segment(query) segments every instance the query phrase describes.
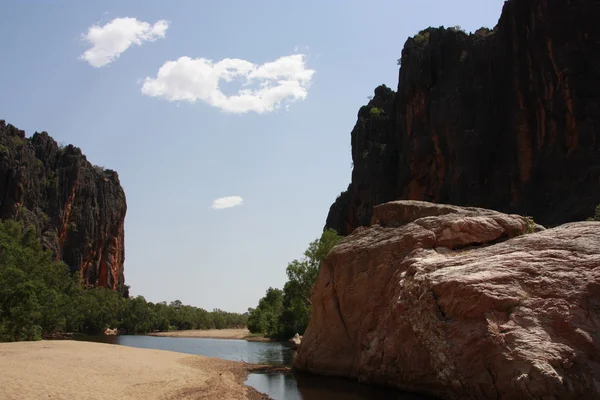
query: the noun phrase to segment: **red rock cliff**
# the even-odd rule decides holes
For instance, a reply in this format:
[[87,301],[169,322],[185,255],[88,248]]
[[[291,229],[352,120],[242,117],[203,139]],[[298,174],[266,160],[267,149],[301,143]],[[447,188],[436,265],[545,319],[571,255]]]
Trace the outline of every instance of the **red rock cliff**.
[[126,211],[126,198],[117,173],[90,164],[79,148],[71,146],[61,147],[45,132],[36,133],[30,138],[25,138],[25,133],[0,120],[0,219],[16,219],[35,226],[45,248],[51,249],[57,258],[64,260],[73,271],[78,271],[84,284],[92,286],[103,286],[114,290],[127,291],[124,282],[124,222]]
[[[410,199],[481,207],[532,216],[540,223],[550,226],[589,217],[600,200],[600,43],[600,2],[593,0],[510,0],[505,3],[498,25],[492,30],[482,29],[471,35],[452,29],[430,28],[407,40],[402,53],[397,93],[383,86],[376,89],[374,99],[359,111],[357,123],[352,133],[352,156],[354,165],[351,184],[331,207],[325,226],[344,234],[352,232],[356,227],[368,225],[375,205],[398,199]],[[372,108],[381,109],[380,113],[371,113]]]

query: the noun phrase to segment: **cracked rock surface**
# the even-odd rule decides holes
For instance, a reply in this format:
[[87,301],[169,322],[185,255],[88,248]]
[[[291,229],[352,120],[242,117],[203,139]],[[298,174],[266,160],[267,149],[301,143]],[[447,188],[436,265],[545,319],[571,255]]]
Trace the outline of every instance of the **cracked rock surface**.
[[458,207],[415,201],[397,201],[375,207],[371,227],[359,228],[333,249],[322,265],[312,298],[312,317],[295,360],[295,368],[320,374],[341,376],[434,394],[444,398],[499,399],[600,399],[600,222],[575,222],[544,230],[538,226],[533,229],[525,218],[483,209]]

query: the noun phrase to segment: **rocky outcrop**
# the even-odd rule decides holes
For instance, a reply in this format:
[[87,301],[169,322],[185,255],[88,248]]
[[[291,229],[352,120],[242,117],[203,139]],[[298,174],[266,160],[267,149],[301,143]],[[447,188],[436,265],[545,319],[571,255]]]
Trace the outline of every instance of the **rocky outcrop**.
[[301,344],[302,340],[302,336],[297,333],[288,341],[290,343],[293,349],[298,349]]
[[102,286],[125,292],[124,277],[124,220],[126,212],[126,200],[116,172],[90,164],[79,148],[70,145],[65,147],[59,146],[46,132],[36,133],[29,138],[24,137],[26,133],[0,120],[0,219],[16,219],[35,227],[42,240],[44,247],[51,250],[56,258],[64,260],[73,271],[78,271],[84,284],[92,286]]
[[331,207],[325,226],[346,235],[359,226],[368,226],[374,205],[398,199],[409,199],[480,207],[531,216],[545,226],[586,219],[600,202],[600,33],[600,2],[593,0],[553,1],[545,0],[510,0],[505,2],[501,18],[493,30],[482,28],[474,34],[467,34],[457,29],[429,28],[407,40],[402,53],[397,93],[383,86],[376,89],[374,98],[360,110],[352,136],[353,171],[351,184]]
[[537,232],[531,221],[517,215],[502,214],[494,211],[400,200],[375,207],[372,227],[358,228],[333,249],[322,265],[312,297],[312,316],[295,360],[295,369],[321,374],[341,376],[459,399],[600,399],[600,222],[576,222]]

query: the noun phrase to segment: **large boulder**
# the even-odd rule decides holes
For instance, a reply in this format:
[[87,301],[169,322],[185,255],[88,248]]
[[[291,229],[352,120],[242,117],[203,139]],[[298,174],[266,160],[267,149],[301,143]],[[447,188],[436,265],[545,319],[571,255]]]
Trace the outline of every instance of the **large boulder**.
[[526,218],[475,208],[466,208],[411,201],[398,201],[375,207],[371,228],[359,228],[333,249],[322,265],[312,298],[312,317],[295,360],[295,369],[321,374],[356,378],[362,381],[396,386],[404,389],[427,392],[447,398],[496,399],[600,399],[600,222],[571,223],[543,231]]

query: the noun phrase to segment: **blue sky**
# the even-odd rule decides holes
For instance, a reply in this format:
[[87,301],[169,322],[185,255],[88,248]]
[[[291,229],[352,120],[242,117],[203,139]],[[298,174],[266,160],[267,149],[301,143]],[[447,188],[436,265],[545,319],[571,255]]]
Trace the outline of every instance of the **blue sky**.
[[[308,243],[320,235],[330,205],[349,182],[351,173],[350,134],[358,111],[379,83],[397,88],[398,60],[406,38],[429,26],[461,26],[468,31],[497,24],[503,0],[337,1],[128,1],[5,1],[0,2],[0,49],[3,59],[0,76],[0,118],[28,132],[47,131],[59,142],[79,146],[92,163],[117,170],[127,197],[125,277],[133,295],[144,295],[148,301],[175,300],[206,308],[242,312],[254,306],[269,286],[283,287],[287,263],[301,256]],[[213,89],[224,59],[231,59],[236,80],[219,82],[219,92]],[[127,17],[137,19],[113,26],[115,35],[87,35],[94,24],[101,29],[114,20]],[[243,204],[230,208],[212,209],[215,198],[241,196]],[[95,39],[104,51],[86,59],[80,57],[93,47]],[[249,90],[244,101],[229,98],[240,90]],[[115,57],[122,43],[139,40]],[[158,70],[170,60],[175,68]]]

